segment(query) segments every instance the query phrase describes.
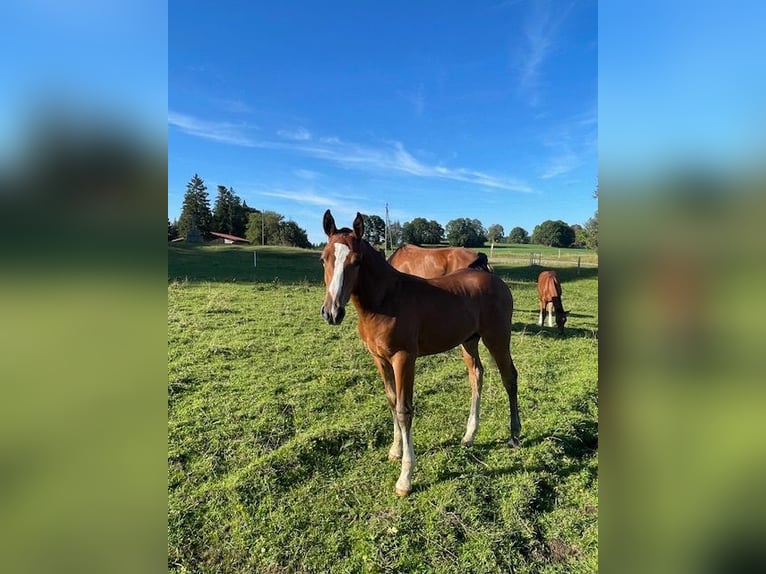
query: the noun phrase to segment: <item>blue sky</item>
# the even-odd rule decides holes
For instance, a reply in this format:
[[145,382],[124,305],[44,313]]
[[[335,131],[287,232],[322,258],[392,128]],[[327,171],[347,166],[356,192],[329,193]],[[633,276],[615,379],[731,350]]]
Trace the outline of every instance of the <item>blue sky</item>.
[[322,242],[321,215],[329,207],[340,225],[349,225],[356,211],[383,216],[388,202],[391,220],[434,219],[443,225],[457,217],[479,218],[485,226],[499,222],[508,233],[517,224],[529,230],[547,218],[583,224],[598,207],[592,196],[597,180],[597,5],[595,1],[499,1],[489,2],[278,2],[169,2],[168,87],[168,213],[172,220],[179,215],[186,184],[195,172],[205,180],[213,202],[217,184],[229,186],[251,206],[280,212],[307,230],[311,242]]

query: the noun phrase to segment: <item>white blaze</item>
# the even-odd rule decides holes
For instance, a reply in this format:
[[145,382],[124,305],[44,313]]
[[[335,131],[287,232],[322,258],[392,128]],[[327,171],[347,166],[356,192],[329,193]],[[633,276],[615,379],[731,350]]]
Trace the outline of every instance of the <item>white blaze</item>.
[[346,245],[341,243],[335,243],[335,260],[332,279],[329,288],[329,292],[333,300],[333,306],[338,307],[341,303],[338,299],[342,290],[343,282],[343,274],[345,261],[350,252],[350,248]]

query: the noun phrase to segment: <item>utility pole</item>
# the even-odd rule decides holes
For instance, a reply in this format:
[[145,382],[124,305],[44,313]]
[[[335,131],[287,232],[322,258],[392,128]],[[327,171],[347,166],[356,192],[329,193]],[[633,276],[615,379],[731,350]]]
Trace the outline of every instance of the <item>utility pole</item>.
[[261,224],[262,229],[261,240],[261,246],[265,245],[264,224],[264,213],[262,210],[254,209],[255,213],[259,213],[261,215],[261,219],[262,225]]
[[389,216],[389,212],[388,203],[386,203],[385,206],[386,219],[385,224],[385,247],[388,251],[390,243],[390,249],[393,250],[392,240],[389,227],[390,227]]

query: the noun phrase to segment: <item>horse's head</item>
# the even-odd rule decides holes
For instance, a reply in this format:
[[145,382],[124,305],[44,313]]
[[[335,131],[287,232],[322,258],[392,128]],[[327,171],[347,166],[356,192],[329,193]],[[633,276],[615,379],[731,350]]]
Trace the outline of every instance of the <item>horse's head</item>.
[[557,325],[559,334],[563,335],[564,331],[564,327],[566,323],[569,311],[564,311],[561,313],[556,313],[555,318]]
[[341,323],[345,315],[345,307],[349,300],[357,281],[362,255],[361,250],[364,230],[363,217],[359,212],[353,222],[353,230],[347,228],[337,229],[332,215],[329,209],[325,212],[323,219],[324,230],[328,237],[328,242],[322,253],[321,258],[324,269],[324,278],[326,289],[324,303],[321,309],[321,315],[330,325],[336,325]]

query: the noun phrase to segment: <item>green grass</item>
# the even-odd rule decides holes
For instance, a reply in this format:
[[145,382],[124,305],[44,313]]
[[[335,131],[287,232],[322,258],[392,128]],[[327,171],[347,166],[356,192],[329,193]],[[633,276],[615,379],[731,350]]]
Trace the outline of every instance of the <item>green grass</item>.
[[597,571],[598,461],[597,351],[598,347],[597,269],[561,268],[565,307],[571,310],[565,338],[536,326],[537,307],[534,283],[539,269],[493,261],[497,273],[509,283],[515,299],[512,351],[519,373],[519,399],[523,428],[521,449],[508,451],[508,405],[496,368],[482,346],[486,369],[480,429],[473,448],[459,446],[468,414],[470,389],[459,350],[417,360],[414,433],[417,461],[411,497],[400,499],[393,491],[400,464],[386,460],[393,427],[378,373],[356,333],[356,313],[351,307],[342,326],[328,327],[318,315],[324,291],[317,251],[258,247],[258,268],[253,268],[252,246],[169,246],[168,324],[169,356],[168,407],[168,568],[174,572],[589,572]]

